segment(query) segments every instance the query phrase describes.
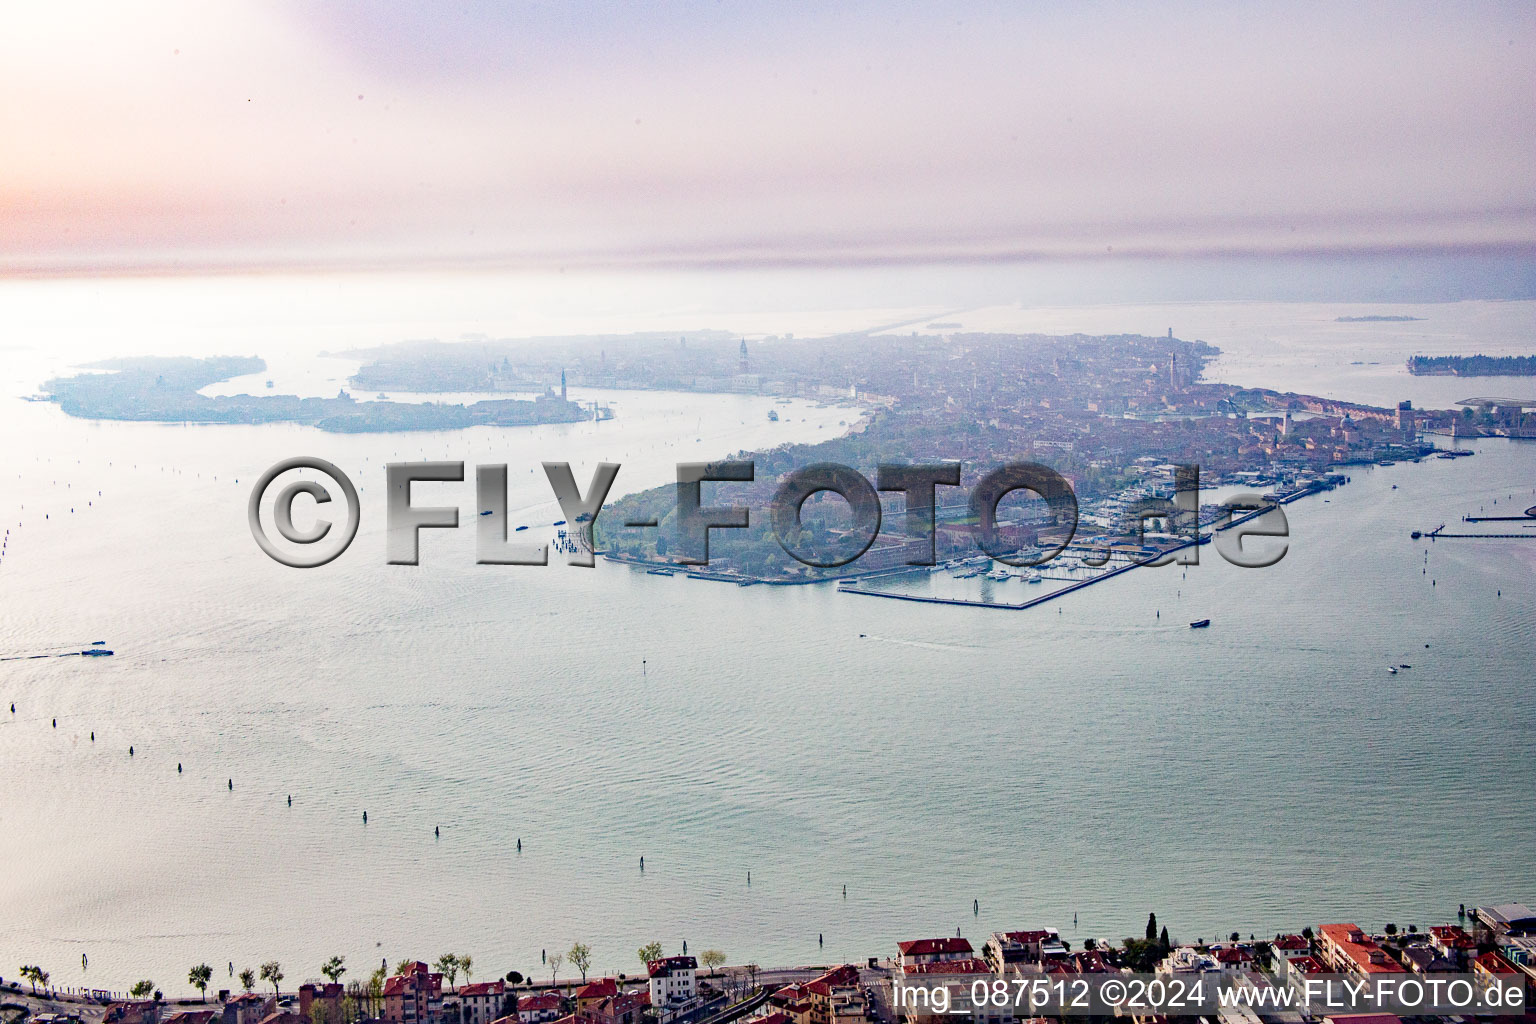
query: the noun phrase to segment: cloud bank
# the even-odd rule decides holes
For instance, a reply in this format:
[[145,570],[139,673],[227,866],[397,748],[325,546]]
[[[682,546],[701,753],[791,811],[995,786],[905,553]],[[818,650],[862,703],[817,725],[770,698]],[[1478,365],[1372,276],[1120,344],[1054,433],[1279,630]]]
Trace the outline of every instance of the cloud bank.
[[1065,256],[1528,251],[1536,230],[1536,7],[1512,5],[1134,5],[684,3],[656,6],[573,2],[514,4],[166,2],[10,5],[0,50],[0,272],[479,264],[522,266],[755,265],[992,260]]

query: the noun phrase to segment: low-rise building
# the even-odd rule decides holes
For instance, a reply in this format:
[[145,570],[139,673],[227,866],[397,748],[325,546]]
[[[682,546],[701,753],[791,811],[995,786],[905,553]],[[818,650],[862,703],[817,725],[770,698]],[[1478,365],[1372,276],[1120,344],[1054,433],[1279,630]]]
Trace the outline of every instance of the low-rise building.
[[1536,934],[1536,912],[1522,903],[1505,903],[1491,906],[1478,907],[1473,910],[1474,918],[1495,935],[1525,935]]
[[912,965],[969,959],[974,955],[973,948],[967,939],[956,936],[951,937],[903,941],[898,944],[898,964],[903,970]]
[[1223,947],[1214,951],[1214,955],[1224,971],[1231,972],[1242,972],[1254,970],[1254,957],[1250,949],[1241,945],[1232,945]]
[[505,1014],[507,998],[505,981],[498,980],[490,982],[467,984],[456,991],[460,1001],[460,1024],[489,1024]]
[[1448,973],[1457,970],[1457,965],[1441,953],[1432,943],[1424,942],[1410,945],[1402,949],[1400,955],[1405,966],[1412,972],[1421,974]]
[[343,1010],[344,988],[341,983],[305,983],[299,987],[299,1013],[313,1023],[318,1020],[318,1024],[343,1024],[344,1017]]
[[587,1024],[641,1024],[645,1008],[649,1005],[649,993],[644,991],[632,992],[616,992],[612,995],[604,997],[589,1005],[587,1009],[578,1013]]
[[994,932],[984,944],[983,956],[992,967],[994,973],[1002,974],[1007,973],[1009,969],[1031,964],[1039,964],[1042,958],[1042,947],[1049,944],[1054,945],[1059,944],[1059,934],[1054,927],[1004,932]]
[[1430,943],[1440,955],[1460,968],[1465,968],[1469,960],[1476,953],[1476,940],[1459,925],[1433,926],[1430,930]]
[[224,1004],[221,1024],[257,1024],[269,1013],[276,1008],[274,1000],[251,991],[232,998]]
[[516,1016],[518,1024],[547,1024],[561,1017],[562,999],[558,993],[547,992],[523,997],[518,1001]]
[[589,981],[575,992],[576,1010],[578,1014],[583,1013],[603,1000],[610,998],[619,994],[619,989],[615,978],[605,977]]
[[1180,975],[1220,973],[1225,970],[1216,955],[1191,947],[1178,947],[1171,950],[1165,958],[1155,966],[1155,974]]
[[1278,968],[1280,961],[1288,961],[1311,955],[1311,944],[1304,936],[1293,934],[1279,935],[1270,945],[1273,960]]

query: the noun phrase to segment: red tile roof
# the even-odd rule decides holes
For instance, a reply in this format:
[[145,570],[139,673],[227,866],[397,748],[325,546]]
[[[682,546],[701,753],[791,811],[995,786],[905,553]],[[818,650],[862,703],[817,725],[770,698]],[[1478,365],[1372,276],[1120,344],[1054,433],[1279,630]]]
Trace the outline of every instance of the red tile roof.
[[497,981],[467,984],[457,990],[458,995],[471,997],[504,994],[505,982],[498,980]]
[[1507,974],[1516,974],[1520,971],[1502,955],[1494,950],[1482,954],[1476,958],[1476,964],[1491,973],[1500,975]]
[[[1323,936],[1332,941],[1344,955],[1349,959],[1364,973],[1404,973],[1404,968],[1389,958],[1376,942],[1364,934],[1357,924],[1346,923],[1322,925],[1319,929]],[[1360,940],[1354,939],[1357,934]]]
[[1444,947],[1462,950],[1469,950],[1475,948],[1477,942],[1461,926],[1455,925],[1432,926],[1431,931],[1431,936]]
[[518,1003],[518,1012],[545,1012],[559,1009],[561,1004],[561,997],[556,993],[544,993],[522,997]]
[[617,982],[612,978],[603,978],[593,980],[577,990],[575,998],[579,1001],[589,999],[600,999],[615,996],[618,992]]
[[672,956],[650,961],[647,965],[650,976],[665,976],[674,971],[687,970],[695,970],[697,965],[696,959],[691,956]]
[[1272,948],[1290,951],[1308,949],[1310,944],[1307,939],[1299,935],[1292,934],[1279,936],[1272,944]]
[[933,939],[911,940],[898,943],[898,948],[903,956],[918,956],[954,953],[970,953],[974,951],[968,940],[958,937],[946,937]]
[[209,1024],[216,1012],[212,1010],[199,1010],[197,1011],[183,1011],[166,1018],[165,1024]]
[[983,960],[975,957],[955,960],[906,965],[904,971],[908,974],[956,974],[991,973],[991,967]]

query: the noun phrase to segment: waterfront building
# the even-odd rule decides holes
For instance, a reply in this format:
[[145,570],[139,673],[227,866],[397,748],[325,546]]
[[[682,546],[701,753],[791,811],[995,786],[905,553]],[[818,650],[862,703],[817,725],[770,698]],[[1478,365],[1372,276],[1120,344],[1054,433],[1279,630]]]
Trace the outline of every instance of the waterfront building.
[[1048,945],[1059,946],[1059,932],[1053,928],[1002,932],[994,932],[984,944],[983,956],[996,974],[1007,974],[1008,968],[1040,963],[1043,957],[1043,948]]
[[1190,947],[1179,947],[1171,950],[1168,954],[1155,968],[1155,973],[1170,975],[1183,975],[1213,973],[1221,973],[1226,969],[1215,955]]
[[1350,923],[1322,925],[1318,931],[1318,952],[1321,960],[1338,972],[1365,975],[1388,973],[1404,973],[1404,968],[1389,957],[1385,950],[1357,925]]
[[580,1014],[585,1012],[603,1000],[618,995],[620,990],[614,978],[605,977],[591,980],[577,990],[575,995],[576,1007],[576,1012]]
[[1465,968],[1469,958],[1475,954],[1477,944],[1474,938],[1459,925],[1433,926],[1430,930],[1430,944],[1445,959],[1449,961],[1459,969]]
[[947,961],[970,959],[974,953],[973,948],[968,940],[957,936],[951,937],[905,941],[898,943],[898,964],[904,970],[911,966]]
[[1291,934],[1279,935],[1271,944],[1272,957],[1277,967],[1281,961],[1288,961],[1311,955],[1311,943],[1301,935]]
[[[523,997],[517,1002],[516,1024],[546,1024],[561,1017],[561,998],[558,993],[548,992]],[[512,1024],[510,1016],[503,1019],[508,1024]],[[502,1024],[501,1020],[493,1024]]]
[[1520,935],[1536,934],[1536,912],[1522,903],[1506,903],[1492,906],[1478,907],[1473,910],[1473,917],[1496,936],[1511,934]]
[[675,1017],[686,1014],[696,1008],[697,998],[696,972],[698,964],[693,956],[673,956],[651,961],[648,965],[650,1002],[655,1016],[660,1024],[664,1024]]
[[426,963],[418,961],[411,965],[406,973],[389,977],[385,982],[383,1019],[394,1024],[442,1024],[442,975],[431,971]]
[[460,1002],[460,1016],[461,1024],[487,1024],[503,1016],[506,1000],[505,981],[495,981],[465,985],[456,991]]

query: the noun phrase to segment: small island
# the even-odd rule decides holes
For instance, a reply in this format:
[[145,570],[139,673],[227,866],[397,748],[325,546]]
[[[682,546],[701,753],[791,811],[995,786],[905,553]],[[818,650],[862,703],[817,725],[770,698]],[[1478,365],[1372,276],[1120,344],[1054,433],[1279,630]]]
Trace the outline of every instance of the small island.
[[354,433],[457,429],[474,426],[519,426],[579,422],[612,417],[603,406],[582,406],[550,388],[533,399],[482,400],[471,404],[359,402],[343,390],[332,398],[304,398],[288,395],[206,397],[200,390],[218,382],[263,371],[267,365],[258,357],[144,357],[103,361],[82,368],[95,371],[49,381],[43,388],[45,396],[71,416],[98,419],[190,423],[299,423],[338,433]]
[[1407,362],[1408,371],[1414,375],[1493,376],[1536,376],[1536,355],[1491,357],[1479,354],[1468,356],[1413,356]]

